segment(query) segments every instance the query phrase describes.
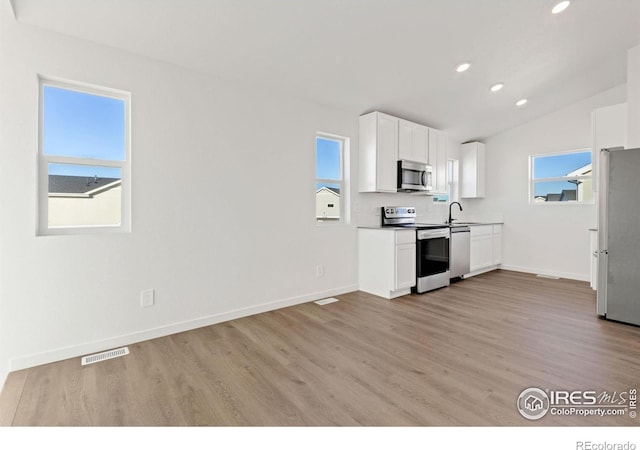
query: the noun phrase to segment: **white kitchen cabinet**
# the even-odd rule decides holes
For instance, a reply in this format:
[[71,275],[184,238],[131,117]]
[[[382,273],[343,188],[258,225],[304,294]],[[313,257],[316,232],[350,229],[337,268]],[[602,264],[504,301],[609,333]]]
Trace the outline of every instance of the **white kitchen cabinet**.
[[447,158],[448,134],[442,131],[429,128],[428,160],[428,164],[432,166],[433,170],[433,194],[446,194],[447,190]]
[[605,148],[624,147],[627,133],[627,104],[624,103],[596,109],[592,111],[592,175],[593,191],[597,192],[599,158],[601,149]]
[[484,226],[475,226],[471,227],[470,243],[471,247],[470,256],[470,270],[472,273],[490,266],[493,264],[493,238],[492,225],[488,225]]
[[416,283],[416,255],[415,230],[370,229],[362,228],[358,230],[359,258],[359,290],[389,299],[395,298],[410,293],[412,288]]
[[398,144],[398,159],[412,161],[425,164],[428,164],[428,148],[429,140],[428,135],[429,129],[425,126],[408,121],[400,118],[398,124],[399,129]]
[[488,225],[472,225],[470,228],[470,273],[464,276],[468,277],[496,269],[502,262],[502,224]]
[[492,231],[492,242],[493,246],[492,251],[492,264],[495,266],[502,264],[502,224],[494,224]]
[[486,149],[485,144],[478,142],[473,142],[462,144],[460,148],[460,198],[481,198],[485,197],[486,189]]
[[397,192],[398,132],[399,119],[380,112],[373,112],[359,117],[359,192]]
[[400,289],[410,288],[416,285],[416,245],[414,241],[412,244],[400,244],[395,246],[395,262],[396,260],[394,290],[396,291]]

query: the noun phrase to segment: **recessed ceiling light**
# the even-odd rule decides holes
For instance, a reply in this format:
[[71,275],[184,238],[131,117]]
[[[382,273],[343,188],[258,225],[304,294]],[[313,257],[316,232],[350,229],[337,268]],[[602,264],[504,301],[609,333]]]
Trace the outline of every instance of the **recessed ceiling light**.
[[525,105],[528,101],[527,99],[522,99],[516,102],[516,106],[521,106]]
[[564,0],[558,2],[553,6],[552,11],[553,14],[558,14],[562,12],[567,9],[570,4],[570,0]]
[[504,83],[499,82],[491,86],[490,89],[492,92],[496,92],[500,90],[504,87]]
[[459,72],[464,72],[470,68],[471,64],[467,62],[465,62],[460,64],[456,67],[456,71]]

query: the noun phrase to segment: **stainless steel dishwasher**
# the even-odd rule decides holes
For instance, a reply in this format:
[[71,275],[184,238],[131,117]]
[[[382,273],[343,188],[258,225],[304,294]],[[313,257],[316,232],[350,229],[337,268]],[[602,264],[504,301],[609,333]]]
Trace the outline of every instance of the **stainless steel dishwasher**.
[[450,279],[461,278],[470,272],[470,226],[458,226],[452,225],[450,231],[451,231],[450,240]]

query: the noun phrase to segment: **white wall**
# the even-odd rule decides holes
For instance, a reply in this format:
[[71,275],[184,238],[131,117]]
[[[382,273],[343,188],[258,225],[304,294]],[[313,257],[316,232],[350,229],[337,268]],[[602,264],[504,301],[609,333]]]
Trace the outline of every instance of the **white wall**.
[[640,45],[629,50],[628,54],[627,75],[627,100],[628,104],[627,117],[627,141],[626,148],[640,148]]
[[[0,95],[2,99],[0,115],[0,255],[0,384],[7,371],[99,350],[244,315],[357,289],[357,243],[355,226],[317,226],[315,216],[315,137],[318,130],[352,138],[351,147],[357,149],[357,116],[245,86],[240,86],[170,65],[15,23],[5,0],[0,5]],[[36,179],[38,74],[132,91],[132,233],[125,234],[36,237]],[[156,307],[140,309],[140,290],[156,289]],[[270,192],[279,192],[280,207],[274,209]],[[315,278],[315,264],[324,264],[324,277]]]
[[588,281],[590,272],[590,239],[588,228],[596,226],[596,205],[564,204],[530,205],[528,201],[528,156],[534,154],[591,148],[591,113],[594,108],[624,102],[626,97],[626,87],[622,85],[577,103],[561,110],[492,137],[485,141],[487,149],[487,190],[485,199],[463,199],[462,203],[465,208],[465,218],[475,218],[502,214],[505,224],[503,230],[503,268]]

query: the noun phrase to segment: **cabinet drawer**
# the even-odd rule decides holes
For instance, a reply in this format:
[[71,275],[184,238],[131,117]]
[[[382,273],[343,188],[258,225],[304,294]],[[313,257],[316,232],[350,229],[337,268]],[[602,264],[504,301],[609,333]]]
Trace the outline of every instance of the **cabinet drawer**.
[[472,237],[481,236],[491,236],[493,233],[493,226],[491,225],[482,225],[478,226],[472,226],[470,229],[471,235]]
[[395,245],[404,244],[411,244],[416,242],[416,235],[415,231],[404,230],[400,231],[395,231]]

